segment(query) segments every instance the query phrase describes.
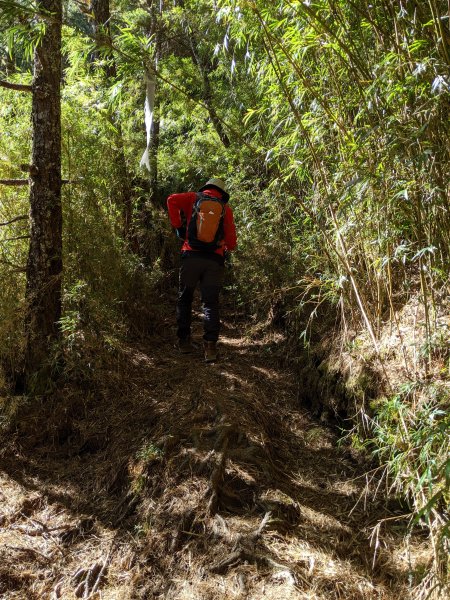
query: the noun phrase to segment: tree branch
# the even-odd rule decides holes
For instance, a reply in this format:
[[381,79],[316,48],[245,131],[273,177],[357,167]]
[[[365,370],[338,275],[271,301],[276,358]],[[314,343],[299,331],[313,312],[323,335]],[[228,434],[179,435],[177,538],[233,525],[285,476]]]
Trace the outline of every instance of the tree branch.
[[28,185],[29,183],[28,179],[0,179],[0,185],[17,186],[21,186]]
[[[29,180],[27,179],[0,179],[0,185],[15,186],[24,186],[29,184]],[[62,179],[61,182],[63,184],[73,184],[78,183],[82,180],[74,180]]]
[[30,238],[30,235],[23,235],[21,236],[13,237],[0,240],[0,243],[5,243],[11,241],[15,241],[19,240],[26,239]]
[[23,220],[28,218],[28,215],[20,215],[8,221],[0,223],[0,227],[9,225],[20,220]]
[[3,88],[11,89],[17,91],[32,92],[32,85],[17,84],[9,82],[2,80],[0,80],[0,87],[5,87]]

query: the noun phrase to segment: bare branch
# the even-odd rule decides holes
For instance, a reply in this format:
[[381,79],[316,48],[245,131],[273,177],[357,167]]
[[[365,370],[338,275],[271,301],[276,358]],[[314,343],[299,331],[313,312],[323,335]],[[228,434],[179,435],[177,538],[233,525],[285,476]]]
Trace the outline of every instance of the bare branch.
[[[15,186],[24,186],[29,184],[29,180],[27,179],[0,179],[0,185]],[[82,180],[74,180],[62,179],[61,182],[63,184],[73,184],[78,183]]]
[[0,227],[9,225],[20,220],[24,220],[28,218],[28,215],[20,215],[8,221],[0,223]]
[[32,92],[32,85],[17,84],[9,82],[2,80],[0,80],[0,87],[5,87],[3,88],[11,89],[17,91]]
[[30,237],[30,235],[21,235],[23,236],[18,236],[4,239],[0,240],[0,243],[4,243],[12,241],[20,240],[25,239],[29,239]]
[[28,179],[0,179],[0,183],[1,185],[14,186],[21,186],[28,185],[29,183]]

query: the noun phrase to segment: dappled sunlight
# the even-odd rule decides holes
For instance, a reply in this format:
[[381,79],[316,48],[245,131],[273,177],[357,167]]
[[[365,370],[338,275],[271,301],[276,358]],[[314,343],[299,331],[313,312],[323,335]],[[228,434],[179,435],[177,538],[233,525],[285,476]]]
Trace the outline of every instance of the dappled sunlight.
[[[88,402],[74,396],[71,410],[76,417],[66,429],[61,429],[59,411],[43,425],[41,441],[36,437],[15,456],[4,456],[2,476],[9,494],[18,498],[3,517],[2,539],[7,547],[21,548],[4,561],[10,573],[14,571],[12,560],[26,553],[35,574],[32,585],[37,594],[56,590],[65,596],[86,581],[100,577],[103,591],[121,598],[133,598],[133,589],[164,590],[164,598],[232,598],[246,590],[247,598],[299,599],[312,598],[323,600],[342,597],[369,600],[376,593],[379,598],[394,599],[394,589],[403,587],[404,573],[388,568],[392,589],[385,588],[384,562],[396,546],[391,537],[376,559],[377,571],[372,571],[372,550],[365,522],[381,509],[358,503],[366,482],[337,446],[334,433],[315,422],[299,406],[295,380],[286,369],[278,371],[263,358],[245,350],[245,340],[230,331],[222,339],[228,355],[215,365],[202,364],[200,351],[187,357],[178,354],[169,341],[152,348],[126,346],[116,364],[116,371],[98,373],[102,391]],[[58,580],[41,577],[49,558],[57,561]],[[29,499],[37,499],[25,515],[24,507]]]
[[258,366],[252,366],[251,368],[258,373],[268,378],[269,379],[275,379],[275,380],[279,379],[280,375],[276,370],[270,369]]

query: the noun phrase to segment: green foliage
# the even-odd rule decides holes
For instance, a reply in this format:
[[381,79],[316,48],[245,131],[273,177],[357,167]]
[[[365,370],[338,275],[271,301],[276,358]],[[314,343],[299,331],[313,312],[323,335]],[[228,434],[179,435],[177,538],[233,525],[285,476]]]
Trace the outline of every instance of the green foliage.
[[[125,334],[149,332],[157,319],[151,298],[167,284],[176,256],[164,210],[164,197],[174,191],[197,189],[212,174],[227,179],[240,236],[230,286],[239,304],[260,323],[282,325],[291,339],[306,345],[327,313],[329,321],[369,330],[374,343],[387,318],[395,321],[396,310],[417,293],[425,313],[417,379],[428,381],[433,359],[439,360],[442,378],[448,380],[449,362],[447,340],[435,317],[448,292],[450,217],[448,198],[449,147],[448,142],[449,51],[444,28],[448,7],[443,0],[426,3],[365,3],[357,1],[233,0],[186,0],[182,3],[165,3],[162,15],[156,2],[137,7],[123,0],[112,5],[111,42],[99,47],[93,36],[92,15],[80,12],[78,3],[67,2],[63,32],[62,151],[64,185],[64,310],[60,324],[63,340],[58,352],[64,356],[66,372],[75,379],[93,376],[92,346],[96,343],[112,356]],[[430,526],[444,549],[446,529],[435,529],[448,499],[448,468],[445,456],[448,399],[437,381],[425,388],[404,389],[377,405],[372,446],[396,490],[408,497],[417,520]],[[0,362],[11,371],[20,362],[27,239],[16,239],[27,233],[27,220],[20,220],[0,228]],[[38,4],[26,1],[0,0],[1,79],[30,84],[32,50],[41,39],[44,25],[37,23]],[[31,140],[31,97],[0,88],[0,177],[24,178],[19,165],[29,163]],[[156,59],[159,135],[157,188],[151,197],[148,174],[138,165],[146,144],[143,109],[145,95],[144,74]],[[28,213],[27,189],[0,187],[0,223]],[[127,186],[132,218],[130,239],[123,234],[124,182]],[[231,141],[231,148],[221,142],[217,122]],[[126,161],[126,174],[116,159],[123,151]]]
[[[0,39],[3,38],[6,42],[6,50],[10,56],[15,55],[15,61],[22,66],[28,65],[33,58],[34,50],[41,42],[45,33],[46,25],[45,17],[52,17],[36,2],[26,0],[14,2],[13,0],[0,0]],[[37,19],[38,15],[44,17],[43,19]]]
[[137,460],[141,461],[147,464],[147,465],[151,462],[158,459],[162,456],[162,452],[160,448],[151,442],[146,442],[138,451],[136,455]]
[[[311,3],[280,0],[275,2],[220,0],[218,16],[228,38],[221,49],[238,75],[245,74],[253,84],[252,94],[247,94],[243,136],[249,135],[256,151],[245,167],[243,203],[237,209],[240,225],[240,245],[236,277],[241,300],[259,315],[277,316],[289,335],[306,341],[314,323],[307,315],[316,316],[325,301],[330,315],[337,306],[341,315],[355,327],[368,329],[377,350],[376,334],[388,314],[393,319],[396,308],[418,292],[425,312],[425,337],[420,365],[428,373],[439,342],[439,326],[432,320],[448,291],[450,221],[447,173],[449,169],[448,122],[449,71],[448,46],[443,40],[440,23],[447,11],[445,2],[422,4],[416,13],[411,4],[373,5],[326,0]],[[442,552],[448,545],[447,530],[439,525],[448,497],[445,462],[448,450],[448,408],[437,383],[423,391],[422,405],[411,407],[406,392],[381,403],[377,410],[376,435],[372,442],[381,464],[386,464],[395,489],[408,497],[417,518],[428,525]],[[441,582],[446,560],[437,552],[434,573]],[[259,159],[265,168],[255,168]]]
[[446,578],[446,558],[450,549],[450,533],[448,527],[448,510],[450,503],[450,412],[450,397],[448,386],[435,384],[409,384],[403,386],[399,393],[389,399],[381,398],[376,407],[376,415],[373,422],[374,437],[366,442],[380,462],[386,466],[386,476],[391,488],[408,499],[412,512],[411,525],[422,524],[428,527],[433,538],[436,562],[444,571],[437,576],[443,583]]
[[[424,25],[405,10],[398,22],[398,40],[392,40],[392,20],[379,9],[370,9],[358,4],[357,13],[366,18],[362,25],[354,19],[354,10],[343,3],[323,1],[313,5],[281,1],[268,5],[262,2],[247,4],[223,1],[220,16],[230,32],[230,38],[258,59],[240,63],[236,68],[249,72],[259,92],[244,121],[266,150],[266,163],[271,170],[272,178],[290,197],[299,198],[311,219],[308,229],[302,231],[303,239],[321,247],[314,257],[321,260],[312,269],[326,271],[326,264],[346,275],[341,254],[349,264],[358,287],[368,288],[365,311],[383,313],[392,290],[388,288],[376,307],[372,284],[378,278],[387,284],[386,267],[395,257],[395,248],[406,241],[411,249],[411,262],[422,255],[427,264],[427,287],[441,286],[443,282],[430,274],[433,260],[426,249],[434,248],[448,258],[449,238],[434,230],[437,218],[449,219],[442,184],[442,167],[449,161],[442,125],[442,113],[448,89],[447,68],[433,46],[433,39],[423,31]],[[402,274],[405,282],[410,279],[411,271],[408,264]],[[422,35],[414,44],[408,43],[411,35]],[[343,238],[345,250],[339,249],[339,238]],[[330,215],[330,205],[336,213],[336,220]],[[396,278],[395,285],[402,286],[401,276]],[[267,51],[261,56],[261,46]]]
[[[24,273],[27,257],[27,239],[20,239],[28,234],[28,215],[27,188],[17,188],[9,189],[0,185],[0,223],[13,222],[0,228],[0,357],[0,362],[9,374],[14,373],[20,364],[23,346],[22,329],[24,302],[25,278]],[[23,178],[19,165],[27,161],[29,150],[30,131],[29,120],[30,98],[17,95],[12,91],[0,88],[0,129],[7,134],[0,136],[0,178]],[[15,220],[18,216],[23,218]]]

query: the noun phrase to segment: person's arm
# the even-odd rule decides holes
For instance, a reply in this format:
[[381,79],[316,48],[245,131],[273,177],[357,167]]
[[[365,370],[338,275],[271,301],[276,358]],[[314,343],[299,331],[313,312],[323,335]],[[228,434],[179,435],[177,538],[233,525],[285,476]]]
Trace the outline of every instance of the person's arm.
[[178,237],[184,239],[186,232],[182,222],[181,213],[185,215],[187,220],[189,220],[193,202],[195,202],[197,196],[195,192],[189,192],[185,193],[179,193],[170,195],[167,200],[167,204],[170,222],[172,226],[177,232]]
[[228,204],[226,207],[224,217],[224,241],[225,247],[227,251],[233,251],[236,247],[237,243],[236,230],[234,222],[233,213],[231,208]]

